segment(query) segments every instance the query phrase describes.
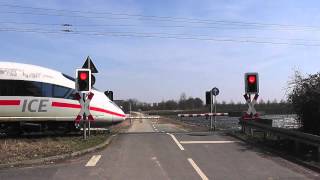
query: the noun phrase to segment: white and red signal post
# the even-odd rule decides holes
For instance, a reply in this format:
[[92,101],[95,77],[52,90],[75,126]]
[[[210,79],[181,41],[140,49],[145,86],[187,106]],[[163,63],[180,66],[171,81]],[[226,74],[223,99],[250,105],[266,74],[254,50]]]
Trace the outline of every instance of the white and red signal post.
[[254,98],[251,101],[251,96],[247,94],[245,94],[244,97],[249,107],[246,113],[245,113],[243,118],[246,119],[258,118],[259,116],[259,115],[254,107],[254,106],[256,103],[259,96],[258,94],[255,94]]
[[86,120],[86,116],[87,117],[89,121],[94,121],[94,119],[92,115],[91,116],[90,107],[90,103],[94,95],[91,91],[90,93],[87,94],[83,93],[82,95],[78,93],[76,93],[76,98],[79,102],[81,106],[81,109],[78,115],[75,120],[75,124],[79,125],[81,120],[81,119]]
[[[244,77],[245,83],[245,92],[244,97],[249,107],[246,113],[244,114],[243,119],[255,119],[259,117],[259,115],[254,107],[254,106],[256,103],[259,96],[259,78],[258,73],[246,73]],[[252,98],[251,100],[251,95],[253,95],[254,94],[253,100]]]
[[76,72],[76,82],[75,87],[77,92],[76,94],[76,98],[79,102],[81,107],[81,109],[79,113],[75,119],[75,123],[76,127],[80,127],[80,123],[82,119],[83,121],[84,139],[86,139],[86,127],[87,121],[88,119],[88,124],[89,134],[90,136],[90,122],[94,121],[94,117],[92,115],[90,111],[90,103],[93,97],[94,97],[94,93],[91,92],[93,86],[95,82],[95,77],[91,74],[94,73],[98,73],[98,71],[89,56],[88,56],[82,68],[83,69],[77,69]]

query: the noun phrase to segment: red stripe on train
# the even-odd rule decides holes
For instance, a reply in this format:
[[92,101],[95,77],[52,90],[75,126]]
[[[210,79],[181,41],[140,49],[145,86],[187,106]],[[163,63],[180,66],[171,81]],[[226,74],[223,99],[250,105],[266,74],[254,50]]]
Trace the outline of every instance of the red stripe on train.
[[20,100],[0,100],[0,105],[3,106],[19,106],[20,104]]
[[90,107],[90,110],[101,112],[103,112],[109,114],[118,116],[123,117],[125,117],[125,115],[117,113],[107,110],[99,108],[94,107]]
[[[52,102],[52,106],[55,107],[71,108],[73,108],[80,109],[81,107],[81,105],[77,104],[64,103],[58,102]],[[121,117],[125,117],[125,115],[117,113],[107,110],[95,107],[90,107],[90,110],[95,111],[101,112],[109,114],[114,115]]]
[[79,109],[82,107],[80,105],[76,104],[65,103],[57,102],[52,102],[52,106],[54,107],[58,107],[73,108]]

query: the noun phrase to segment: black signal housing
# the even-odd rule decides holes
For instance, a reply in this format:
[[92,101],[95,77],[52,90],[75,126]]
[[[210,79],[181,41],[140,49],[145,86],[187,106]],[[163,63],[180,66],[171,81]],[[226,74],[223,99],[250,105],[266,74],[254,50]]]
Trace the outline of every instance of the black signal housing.
[[258,73],[246,73],[245,76],[245,92],[248,94],[258,94],[259,92],[259,77]]
[[92,76],[91,75],[91,70],[89,69],[77,69],[76,78],[76,90],[79,92],[90,92],[91,90],[91,85],[92,87],[91,80]]

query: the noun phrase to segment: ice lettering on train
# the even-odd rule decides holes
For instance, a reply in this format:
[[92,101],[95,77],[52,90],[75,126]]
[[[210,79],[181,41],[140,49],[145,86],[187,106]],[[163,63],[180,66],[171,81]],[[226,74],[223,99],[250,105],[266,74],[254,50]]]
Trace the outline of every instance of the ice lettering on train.
[[27,112],[25,111],[32,112],[47,112],[48,110],[49,99],[32,99],[30,100],[26,99],[23,101],[22,112]]

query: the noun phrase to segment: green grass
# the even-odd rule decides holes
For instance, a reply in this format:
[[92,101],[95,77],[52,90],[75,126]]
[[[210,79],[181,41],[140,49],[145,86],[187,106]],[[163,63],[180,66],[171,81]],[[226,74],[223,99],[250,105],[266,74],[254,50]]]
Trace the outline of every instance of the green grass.
[[102,143],[110,136],[108,135],[102,134],[98,134],[96,135],[92,135],[85,140],[84,141],[83,137],[79,137],[67,139],[66,139],[62,142],[67,145],[68,145],[73,152],[78,151],[92,147],[93,147]]

